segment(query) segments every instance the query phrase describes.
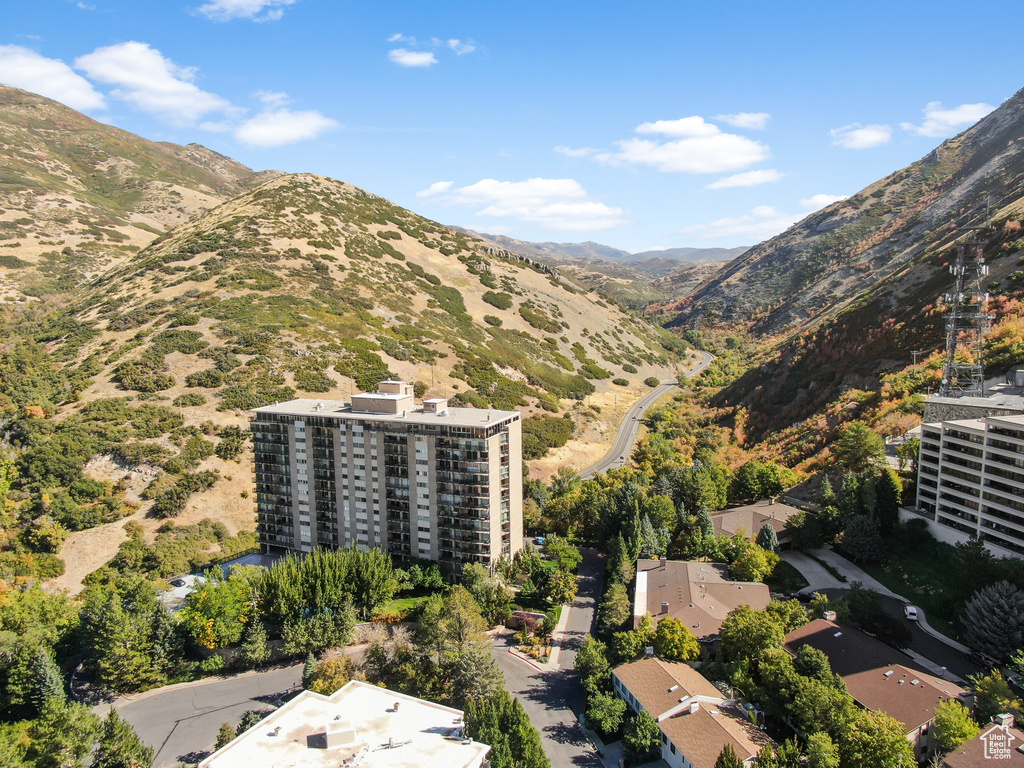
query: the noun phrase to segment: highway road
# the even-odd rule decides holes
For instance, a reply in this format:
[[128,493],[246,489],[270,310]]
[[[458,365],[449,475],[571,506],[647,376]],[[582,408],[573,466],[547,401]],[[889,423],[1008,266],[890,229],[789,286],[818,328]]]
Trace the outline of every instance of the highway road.
[[[611,449],[603,458],[593,465],[579,472],[578,476],[582,481],[611,469],[623,466],[629,458],[643,414],[662,397],[679,384],[676,379],[664,382],[636,402],[625,415],[620,425]],[[700,352],[701,360],[684,375],[684,379],[696,377],[714,361],[714,357],[707,352]]]

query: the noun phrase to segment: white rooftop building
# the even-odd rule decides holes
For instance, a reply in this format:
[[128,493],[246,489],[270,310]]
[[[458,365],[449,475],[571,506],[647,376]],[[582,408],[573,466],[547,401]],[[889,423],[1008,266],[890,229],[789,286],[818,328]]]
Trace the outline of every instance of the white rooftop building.
[[463,715],[461,711],[358,681],[352,681],[330,696],[305,691],[200,763],[198,768],[406,768],[480,768],[491,747],[463,737]]

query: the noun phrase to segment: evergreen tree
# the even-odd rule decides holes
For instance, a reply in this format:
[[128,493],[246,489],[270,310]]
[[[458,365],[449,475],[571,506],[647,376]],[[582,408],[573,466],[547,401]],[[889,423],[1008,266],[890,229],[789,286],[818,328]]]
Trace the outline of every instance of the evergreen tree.
[[732,745],[727,743],[720,753],[715,763],[715,768],[743,768],[742,761],[738,758]]
[[607,589],[598,610],[597,621],[597,631],[600,636],[606,637],[622,628],[632,615],[632,606],[627,589],[622,583],[614,582]]
[[120,717],[116,711],[112,709],[102,724],[99,735],[97,747],[90,768],[149,768],[153,761],[154,750],[142,742],[131,725]]
[[62,702],[52,699],[45,706],[40,717],[29,726],[28,733],[31,742],[28,752],[29,758],[37,768],[81,768],[84,759],[93,748],[100,729],[100,722],[86,705]]
[[832,485],[827,475],[823,474],[821,482],[818,491],[817,502],[820,507],[835,506],[837,502],[837,498]]
[[309,689],[315,679],[318,663],[318,659],[312,652],[308,652],[306,656],[301,678],[301,684],[304,689]]
[[260,722],[270,714],[269,710],[259,711],[261,710],[249,710],[244,713],[240,719],[235,732],[240,735]]
[[838,464],[851,473],[857,475],[864,474],[885,464],[885,447],[883,438],[861,422],[852,422],[843,428],[835,445],[833,454]]
[[863,515],[856,515],[849,520],[843,534],[841,546],[843,552],[855,562],[876,562],[882,558],[884,553],[884,546],[879,532],[878,525],[873,518]]
[[779,553],[779,542],[777,533],[774,527],[771,523],[765,523],[760,530],[757,536],[756,543],[758,547],[768,552]]
[[707,506],[702,504],[697,509],[696,516],[697,520],[696,524],[697,528],[706,539],[715,536],[714,525],[710,511]]
[[990,655],[1000,661],[1005,661],[1019,648],[1024,647],[1024,591],[1007,581],[1001,581],[978,591],[968,601],[961,616],[961,623],[964,629],[964,640],[971,646]]
[[663,529],[657,530],[646,513],[641,520],[639,537],[640,545],[639,557],[646,559],[656,559],[666,553],[668,544],[667,535]]
[[242,660],[248,668],[257,668],[270,658],[270,649],[268,645],[268,638],[265,626],[259,618],[254,617],[247,629],[241,651]]
[[519,702],[506,691],[501,689],[491,696],[481,699],[471,699],[467,702],[465,712],[465,733],[468,737],[492,747],[488,759],[492,768],[550,768],[550,762],[544,753],[540,735],[530,723],[529,719]]
[[66,697],[63,677],[59,668],[48,650],[43,647],[39,647],[34,654],[30,669],[32,680],[30,695],[30,700],[37,713],[41,714],[47,702],[51,700],[64,703]]
[[875,502],[874,513],[880,529],[883,534],[887,534],[893,530],[899,521],[899,508],[902,498],[902,486],[896,473],[890,469],[886,468],[880,474],[875,485]]
[[837,505],[841,513],[847,517],[852,517],[863,513],[864,511],[861,490],[861,481],[855,476],[849,475],[844,477],[838,494]]

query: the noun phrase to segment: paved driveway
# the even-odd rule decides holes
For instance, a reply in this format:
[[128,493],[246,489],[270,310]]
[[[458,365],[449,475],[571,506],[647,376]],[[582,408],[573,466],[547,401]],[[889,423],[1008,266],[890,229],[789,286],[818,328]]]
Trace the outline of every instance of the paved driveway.
[[600,595],[603,582],[604,561],[594,553],[583,550],[583,560],[580,566],[578,597],[571,608],[559,659],[560,669],[541,671],[524,661],[507,653],[510,634],[499,636],[494,645],[494,655],[506,678],[506,689],[518,698],[542,737],[545,751],[554,767],[569,766],[591,766],[598,768],[602,765],[578,721],[584,706],[584,693],[573,667],[577,649],[592,631],[597,600]]

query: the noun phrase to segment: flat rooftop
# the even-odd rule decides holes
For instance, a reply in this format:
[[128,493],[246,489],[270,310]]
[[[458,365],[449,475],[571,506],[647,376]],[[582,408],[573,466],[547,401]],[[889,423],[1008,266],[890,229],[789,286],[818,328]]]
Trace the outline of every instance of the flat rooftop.
[[[490,749],[488,745],[462,739],[463,715],[461,711],[429,702],[362,682],[351,681],[329,697],[305,691],[199,764],[199,768],[334,768],[348,766],[371,768],[472,768],[480,766]],[[340,745],[327,747],[327,732],[355,732]]]
[[[295,416],[312,416],[334,418],[342,420],[367,420],[381,422],[411,423],[418,424],[479,427],[485,427],[519,418],[519,412],[492,409],[462,408],[449,407],[439,414],[426,412],[420,407],[397,414],[391,414],[353,410],[348,401],[304,399],[296,399],[286,402],[250,410],[255,414],[273,414]],[[368,393],[374,397],[383,400],[396,399],[402,396],[385,393]]]

